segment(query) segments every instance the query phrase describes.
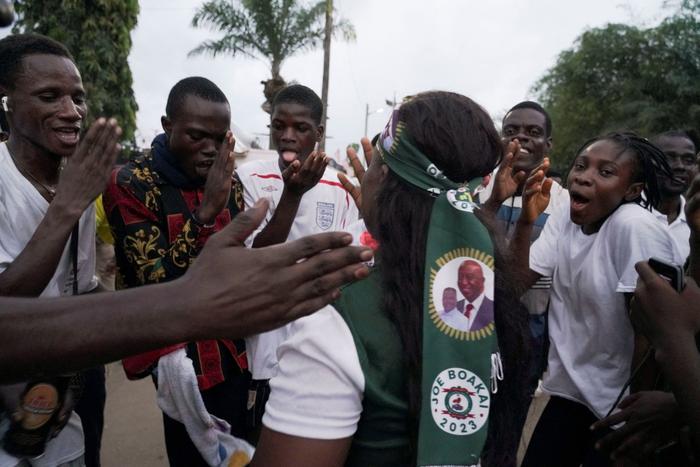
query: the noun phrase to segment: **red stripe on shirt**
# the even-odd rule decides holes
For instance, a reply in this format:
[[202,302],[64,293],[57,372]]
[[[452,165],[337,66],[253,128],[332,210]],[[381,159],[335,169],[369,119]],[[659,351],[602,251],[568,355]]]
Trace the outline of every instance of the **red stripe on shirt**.
[[[259,178],[266,179],[272,179],[270,178],[282,180],[282,177],[276,174],[264,174],[254,173],[250,176],[255,176]],[[333,181],[327,180],[322,180],[324,179],[318,181],[318,183],[325,184],[338,187],[342,189],[344,189],[343,185],[341,183]]]
[[[341,189],[345,192],[346,202],[346,208],[349,208],[350,202],[350,198],[348,193],[340,182],[331,181],[321,179],[318,183],[324,184],[337,187]],[[250,175],[253,176],[264,179],[275,179],[282,180],[282,177],[276,174],[264,174],[254,173]],[[345,221],[341,227],[341,228],[345,228]]]
[[344,188],[342,184],[338,182],[326,180],[320,180],[319,183],[325,184],[333,186],[339,187],[344,190]]
[[252,176],[256,176],[260,178],[267,179],[273,178],[276,179],[282,180],[282,177],[276,174],[262,174],[254,173],[250,175]]

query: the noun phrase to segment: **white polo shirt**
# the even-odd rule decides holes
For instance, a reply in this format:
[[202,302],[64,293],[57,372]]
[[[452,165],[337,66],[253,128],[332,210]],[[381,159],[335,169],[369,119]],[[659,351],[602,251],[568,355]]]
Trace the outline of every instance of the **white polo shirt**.
[[666,214],[661,213],[655,209],[652,211],[656,218],[660,220],[662,224],[666,226],[668,231],[673,239],[683,260],[680,265],[682,266],[690,252],[689,240],[690,236],[690,228],[688,225],[685,213],[685,209],[686,201],[684,197],[680,195],[680,211],[677,217],[670,225],[668,223]]

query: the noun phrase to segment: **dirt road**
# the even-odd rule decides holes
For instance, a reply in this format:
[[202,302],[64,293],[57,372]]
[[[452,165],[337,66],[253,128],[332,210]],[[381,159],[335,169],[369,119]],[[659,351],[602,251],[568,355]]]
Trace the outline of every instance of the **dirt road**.
[[156,404],[155,397],[155,389],[150,379],[128,382],[119,363],[107,365],[107,399],[105,411],[105,425],[102,446],[102,467],[167,467],[168,463],[164,445],[161,413]]

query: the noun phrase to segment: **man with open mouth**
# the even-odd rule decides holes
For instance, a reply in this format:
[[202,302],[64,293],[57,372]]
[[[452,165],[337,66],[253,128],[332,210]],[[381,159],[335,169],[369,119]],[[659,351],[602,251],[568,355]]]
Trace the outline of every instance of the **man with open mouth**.
[[[81,133],[87,113],[86,95],[79,72],[70,53],[62,44],[43,36],[19,33],[0,40],[0,106],[7,124],[8,140],[0,145],[0,295],[45,298],[89,293],[98,287],[95,277],[95,198],[103,191],[119,149],[121,130],[114,119],[99,118],[81,139]],[[65,427],[54,426],[58,436],[41,443],[25,443],[20,440],[25,433],[0,430],[0,438],[6,438],[0,449],[0,465],[17,465],[22,457],[42,455],[40,459],[31,461],[33,466],[54,466],[74,462],[98,465],[104,403],[104,367],[99,367],[82,372],[89,382],[83,398],[82,424],[65,397],[51,410],[68,414]],[[18,407],[20,394],[36,387],[36,383],[0,387],[0,423],[11,413],[20,414]],[[44,424],[55,425],[60,415],[49,414]],[[75,331],[80,331],[80,322],[75,322]]]
[[[358,219],[358,212],[354,202],[338,180],[336,171],[329,167],[325,154],[314,149],[325,131],[321,122],[322,102],[316,93],[308,87],[297,84],[282,89],[273,100],[270,128],[271,138],[279,158],[246,163],[237,169],[237,174],[243,184],[246,207],[252,206],[260,197],[270,200],[270,212],[258,229],[247,239],[246,244],[255,248],[297,239],[310,234],[332,231],[346,231],[349,225]],[[276,330],[246,339],[248,357],[254,381],[251,394],[254,401],[250,417],[259,427],[266,399],[269,392],[267,381],[277,373],[276,351],[279,344],[288,337],[286,326]]]
[[[552,147],[552,125],[550,117],[543,107],[533,101],[525,101],[515,105],[506,114],[502,123],[502,139],[504,146],[511,145],[509,150],[513,151],[512,174],[499,174],[511,178],[519,172],[527,174],[539,166]],[[521,301],[528,310],[530,317],[530,328],[533,339],[533,366],[532,377],[528,384],[533,393],[546,364],[546,343],[548,338],[546,330],[547,310],[551,277],[541,277],[534,286],[521,297]],[[509,239],[512,235],[522,208],[522,198],[521,193],[526,178],[521,178],[520,185],[512,187],[514,194],[505,198],[498,193],[493,194],[499,172],[498,168],[490,179],[489,183],[478,195],[481,202],[486,204],[489,200],[498,209],[495,216]],[[537,220],[533,228],[531,243],[538,238],[550,215],[556,210],[568,205],[568,191],[555,181],[552,186],[550,203],[545,211]]]

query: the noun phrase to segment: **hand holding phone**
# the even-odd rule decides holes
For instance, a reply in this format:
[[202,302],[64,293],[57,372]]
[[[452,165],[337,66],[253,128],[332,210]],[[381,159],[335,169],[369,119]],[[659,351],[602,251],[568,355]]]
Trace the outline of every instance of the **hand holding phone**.
[[650,267],[660,276],[668,282],[679,294],[685,286],[683,270],[681,266],[655,258],[650,258],[648,262]]

